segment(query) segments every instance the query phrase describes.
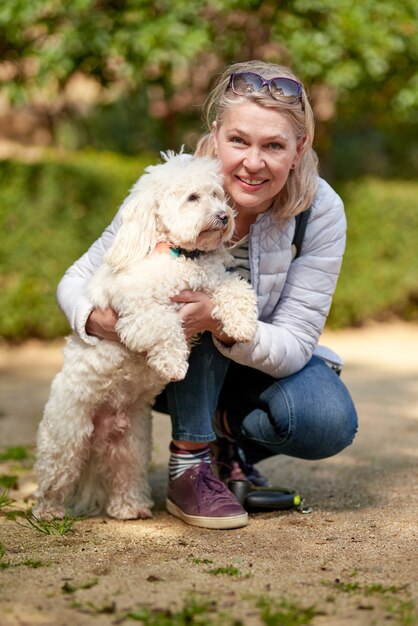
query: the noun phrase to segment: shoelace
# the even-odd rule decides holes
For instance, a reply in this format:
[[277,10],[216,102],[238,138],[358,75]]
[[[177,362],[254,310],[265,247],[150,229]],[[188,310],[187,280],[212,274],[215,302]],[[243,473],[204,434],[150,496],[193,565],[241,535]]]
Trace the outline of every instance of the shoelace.
[[222,496],[227,500],[231,499],[230,498],[230,493],[225,484],[217,478],[214,475],[211,470],[211,465],[207,464],[201,463],[198,474],[198,508],[200,511],[202,504],[203,500],[204,488],[206,487]]

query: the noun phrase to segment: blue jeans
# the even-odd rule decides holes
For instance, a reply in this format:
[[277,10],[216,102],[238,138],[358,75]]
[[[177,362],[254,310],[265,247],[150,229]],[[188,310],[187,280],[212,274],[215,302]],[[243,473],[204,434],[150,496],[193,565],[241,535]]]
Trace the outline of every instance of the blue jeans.
[[352,443],[357,429],[357,414],[349,392],[337,374],[319,358],[314,356],[300,372],[282,379],[276,379],[255,369],[239,365],[222,355],[215,346],[209,333],[205,333],[191,352],[189,369],[184,381],[169,384],[163,393],[158,397],[154,409],[169,413],[172,420],[172,439],[197,442],[209,442],[217,438],[212,428],[212,418],[217,408],[226,409],[232,435],[242,449],[248,462],[255,463],[270,456],[281,454],[304,459],[319,459],[333,456]]

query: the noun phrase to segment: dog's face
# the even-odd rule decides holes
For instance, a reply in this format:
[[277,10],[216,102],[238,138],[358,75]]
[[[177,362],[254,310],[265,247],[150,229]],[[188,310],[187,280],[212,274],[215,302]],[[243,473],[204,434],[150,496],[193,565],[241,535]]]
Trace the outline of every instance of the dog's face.
[[187,185],[177,187],[174,193],[170,191],[162,197],[157,213],[157,231],[165,235],[170,242],[176,246],[189,250],[197,249],[204,251],[215,250],[220,244],[229,240],[232,236],[234,229],[234,213],[231,207],[227,204],[224,192],[221,185],[215,185],[211,182],[203,181],[193,185],[188,181]]
[[160,167],[166,168],[170,179],[166,178],[167,187],[161,189],[156,217],[158,235],[164,235],[173,245],[189,250],[198,249],[204,251],[209,251],[214,249],[231,238],[234,230],[234,212],[227,202],[222,185],[222,179],[218,169],[218,165],[213,160],[204,158],[193,158],[186,162],[176,164],[172,162],[180,157],[176,157]]
[[222,178],[217,161],[208,157],[192,157],[184,155],[169,155],[165,163],[149,167],[136,183],[122,205],[120,212],[120,227],[114,241],[105,258],[114,271],[122,270],[138,260],[144,258],[153,252],[157,243],[166,242],[173,246],[189,250],[212,251],[232,237],[235,226],[233,209],[228,205],[222,185]]

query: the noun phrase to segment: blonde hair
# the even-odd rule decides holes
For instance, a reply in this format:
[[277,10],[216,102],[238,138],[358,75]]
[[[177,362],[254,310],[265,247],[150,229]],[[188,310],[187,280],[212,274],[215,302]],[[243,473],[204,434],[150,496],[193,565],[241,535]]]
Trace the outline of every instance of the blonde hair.
[[207,99],[203,110],[204,118],[209,131],[201,137],[196,147],[195,154],[215,157],[216,153],[212,129],[214,120],[219,128],[222,123],[226,111],[232,107],[247,101],[253,102],[265,108],[275,109],[288,118],[295,132],[297,141],[305,139],[301,152],[301,158],[295,168],[290,171],[286,184],[273,201],[272,210],[281,219],[287,219],[300,213],[310,205],[316,192],[318,180],[318,159],[312,146],[314,137],[314,119],[313,112],[304,89],[300,100],[284,96],[277,99],[272,97],[268,89],[264,89],[244,95],[237,95],[228,87],[231,74],[241,72],[253,72],[261,75],[266,79],[277,77],[285,77],[301,82],[287,67],[256,60],[230,65],[219,78]]

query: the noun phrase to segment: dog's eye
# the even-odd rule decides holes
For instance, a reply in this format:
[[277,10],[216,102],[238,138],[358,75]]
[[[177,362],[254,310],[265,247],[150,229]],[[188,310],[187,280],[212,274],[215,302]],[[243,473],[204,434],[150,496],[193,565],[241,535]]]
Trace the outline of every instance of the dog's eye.
[[195,193],[192,193],[187,199],[188,202],[195,202],[199,200],[199,195]]
[[213,193],[212,191],[212,197],[216,199],[221,199],[221,197],[219,193],[214,191]]

